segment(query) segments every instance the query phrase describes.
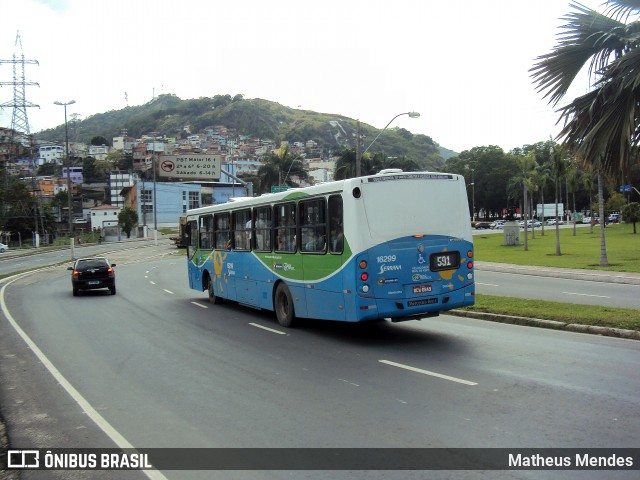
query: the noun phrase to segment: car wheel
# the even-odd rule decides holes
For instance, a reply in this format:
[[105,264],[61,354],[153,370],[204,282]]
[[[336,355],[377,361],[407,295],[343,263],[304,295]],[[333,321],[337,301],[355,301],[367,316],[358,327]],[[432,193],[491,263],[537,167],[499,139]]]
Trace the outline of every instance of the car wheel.
[[75,288],[73,288],[73,296],[78,296],[79,293],[79,289]]
[[280,283],[276,290],[274,302],[276,316],[279,324],[284,327],[292,327],[295,319],[293,299],[288,288],[285,283]]
[[109,289],[111,293],[111,295],[115,295],[116,293],[116,287],[115,285],[111,287],[109,287]]
[[5,251],[5,249],[4,248],[0,248],[0,253],[4,253]]
[[213,282],[210,276],[209,278],[207,287],[208,291],[209,302],[213,304],[222,304],[224,300],[220,297],[215,295],[213,283]]

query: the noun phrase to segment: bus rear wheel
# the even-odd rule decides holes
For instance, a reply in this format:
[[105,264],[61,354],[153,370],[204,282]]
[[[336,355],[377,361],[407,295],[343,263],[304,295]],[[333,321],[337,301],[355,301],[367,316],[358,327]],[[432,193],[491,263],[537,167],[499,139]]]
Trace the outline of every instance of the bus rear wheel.
[[213,304],[221,304],[224,300],[220,297],[215,295],[213,283],[213,282],[210,276],[209,278],[207,287],[208,291],[209,302]]
[[276,316],[279,324],[284,327],[292,327],[295,319],[293,299],[288,288],[285,283],[280,283],[277,287],[274,300]]

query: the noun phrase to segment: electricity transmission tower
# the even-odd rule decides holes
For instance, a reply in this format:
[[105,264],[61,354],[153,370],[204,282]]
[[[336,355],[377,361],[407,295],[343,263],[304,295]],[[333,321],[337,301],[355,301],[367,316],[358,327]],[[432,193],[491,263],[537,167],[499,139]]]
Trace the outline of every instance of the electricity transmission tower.
[[[26,86],[31,85],[39,86],[36,82],[26,81],[25,70],[26,65],[31,64],[39,65],[38,60],[25,60],[19,30],[16,35],[14,57],[8,60],[0,60],[0,64],[11,64],[13,68],[13,78],[11,82],[0,81],[0,86],[13,86],[13,100],[0,104],[0,109],[9,108],[13,109],[9,138],[8,155],[5,161],[5,193],[7,189],[9,173],[7,168],[12,155],[27,151],[32,160],[34,154],[34,146],[32,141],[27,113],[27,107],[38,107],[40,106],[26,100]],[[38,221],[40,207],[38,201],[33,212],[29,212],[23,205],[13,207],[11,213],[13,218],[34,216],[35,225],[34,232],[34,245],[37,245],[36,240],[39,228]],[[8,205],[2,205],[3,214],[6,212]],[[43,231],[45,226],[40,224]],[[30,166],[34,167],[33,160]],[[33,174],[31,179],[35,181]]]
[[[15,51],[12,59],[8,60],[0,60],[0,64],[13,64],[13,81],[9,82],[0,82],[0,86],[13,86],[13,100],[0,104],[0,108],[13,108],[13,112],[11,126],[14,135],[20,135],[20,141],[25,147],[30,148],[31,144],[29,137],[30,131],[26,107],[38,107],[40,106],[26,100],[26,86],[30,85],[40,86],[35,82],[27,81],[25,75],[25,66],[28,64],[39,64],[37,60],[28,60],[24,57],[20,35],[18,30],[16,37],[15,46]],[[19,55],[17,51],[19,48]]]

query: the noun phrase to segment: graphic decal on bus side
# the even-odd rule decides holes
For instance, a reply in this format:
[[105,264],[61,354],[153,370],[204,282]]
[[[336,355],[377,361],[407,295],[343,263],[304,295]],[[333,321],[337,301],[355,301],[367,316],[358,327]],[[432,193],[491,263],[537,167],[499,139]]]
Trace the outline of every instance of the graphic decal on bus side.
[[214,250],[213,253],[214,279],[214,281],[220,292],[224,291],[225,284],[228,283],[227,277],[222,275],[223,266],[228,254],[218,250]]

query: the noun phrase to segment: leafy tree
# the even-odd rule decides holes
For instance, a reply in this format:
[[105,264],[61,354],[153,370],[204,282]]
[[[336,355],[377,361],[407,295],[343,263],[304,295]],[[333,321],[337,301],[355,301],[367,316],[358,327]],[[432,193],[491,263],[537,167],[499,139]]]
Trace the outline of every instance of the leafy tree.
[[3,205],[2,215],[0,219],[0,229],[15,235],[24,240],[31,237],[41,226],[38,221],[40,214],[38,207],[38,200],[28,190],[25,184],[16,178],[11,178],[6,180],[6,187],[2,191],[2,196],[1,201]]
[[415,161],[407,159],[405,156],[397,157],[389,157],[382,153],[376,153],[371,159],[371,168],[377,173],[385,169],[396,168],[406,171],[419,171],[420,169],[419,165]]
[[605,208],[607,212],[617,211],[621,211],[624,207],[627,202],[622,194],[615,192],[608,198],[605,204]]
[[622,210],[622,215],[625,222],[629,222],[633,223],[633,233],[636,234],[636,223],[640,221],[640,203],[636,202],[631,202],[626,205]]
[[[551,52],[537,58],[537,62],[531,69],[533,78],[539,91],[543,91],[551,104],[556,105],[565,95],[584,65],[589,64],[589,72],[592,79],[592,90],[560,108],[560,119],[566,122],[559,136],[580,157],[586,161],[600,167],[604,173],[616,175],[629,172],[631,148],[639,145],[640,139],[636,133],[640,125],[640,113],[636,107],[640,89],[640,44],[638,40],[640,2],[628,0],[609,0],[604,15],[578,3],[571,4],[573,11],[566,15],[559,42]],[[632,19],[627,25],[621,20]]]
[[118,213],[118,223],[127,236],[127,238],[130,238],[131,231],[138,222],[138,213],[132,207],[126,206]]
[[91,140],[91,145],[96,146],[108,145],[108,143],[105,137],[103,136],[94,136]]
[[38,169],[38,175],[45,176],[50,176],[54,175],[56,166],[54,162],[49,162],[39,166]]
[[109,177],[109,174],[113,169],[112,163],[107,159],[102,160],[95,160],[94,167],[94,181],[103,182],[107,181]]
[[83,177],[85,182],[93,182],[96,176],[95,169],[95,165],[96,159],[92,157],[85,157],[82,162],[83,172]]
[[[357,177],[356,176],[356,148],[344,147],[336,154],[337,159],[335,165],[334,178],[337,180]],[[370,156],[366,155],[361,158],[361,175],[369,175],[375,173]]]

